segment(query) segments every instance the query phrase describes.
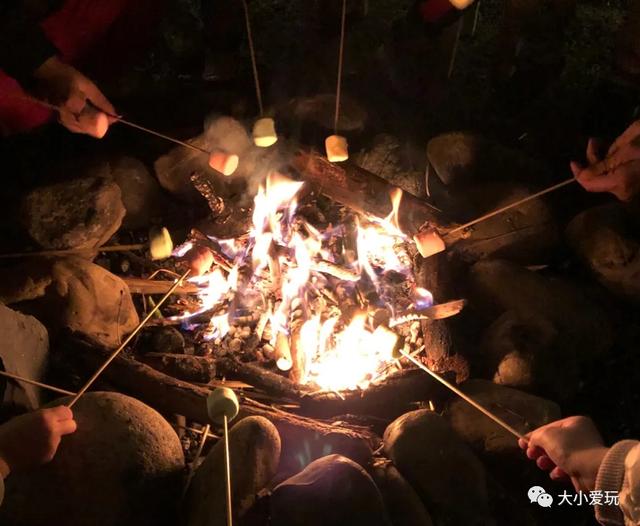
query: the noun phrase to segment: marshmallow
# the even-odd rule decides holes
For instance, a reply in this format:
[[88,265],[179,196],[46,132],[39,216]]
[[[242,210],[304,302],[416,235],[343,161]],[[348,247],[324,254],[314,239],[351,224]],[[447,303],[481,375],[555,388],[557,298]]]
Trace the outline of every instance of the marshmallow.
[[349,158],[348,149],[348,144],[346,138],[338,135],[331,135],[325,139],[325,145],[327,157],[330,162],[341,162],[346,160]]
[[162,227],[161,229],[152,229],[149,238],[150,251],[152,260],[158,260],[165,259],[171,256],[173,251],[173,243],[170,234],[166,228]]
[[446,250],[446,246],[444,241],[440,235],[433,229],[426,229],[414,235],[413,239],[421,256],[426,258]]
[[184,257],[190,268],[192,276],[200,276],[208,272],[214,264],[214,257],[212,252],[209,248],[201,246],[196,246],[187,252]]
[[255,122],[253,129],[253,138],[256,146],[265,148],[271,146],[277,142],[278,138],[276,133],[274,120],[270,118],[261,118]]
[[237,415],[239,411],[239,401],[234,391],[225,387],[220,387],[212,391],[207,398],[207,411],[210,421],[215,424],[221,425],[224,421],[224,416],[226,416],[228,421],[233,420]]
[[210,154],[209,161],[209,166],[213,169],[221,173],[226,176],[232,175],[237,169],[239,162],[239,157],[234,154],[229,154],[223,151],[215,151]]

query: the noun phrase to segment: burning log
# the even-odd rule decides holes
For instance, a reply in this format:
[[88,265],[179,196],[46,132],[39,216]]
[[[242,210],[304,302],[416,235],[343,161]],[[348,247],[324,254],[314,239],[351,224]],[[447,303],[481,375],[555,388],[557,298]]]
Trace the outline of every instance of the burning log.
[[[263,416],[275,425],[281,435],[283,450],[282,471],[298,471],[300,465],[296,466],[298,455],[307,456],[311,453],[310,461],[325,455],[327,446],[335,453],[343,455],[363,465],[370,461],[372,453],[380,444],[379,438],[365,428],[303,417],[258,402],[244,396],[241,400],[240,418],[251,416]],[[105,371],[103,376],[116,387],[165,413],[182,415],[191,420],[202,423],[208,422],[206,401],[211,389],[196,386],[173,378],[133,359],[119,355]],[[93,346],[75,339],[70,345],[62,345],[61,349],[67,359],[76,362],[81,359],[85,366],[92,370],[102,363],[110,353],[107,349]],[[287,457],[292,464],[287,466]]]
[[[147,295],[158,294],[165,294],[175,283],[171,281],[153,280],[123,276],[120,278],[128,285],[129,289],[132,294],[143,294]],[[173,292],[176,294],[194,294],[201,290],[197,285],[188,283],[183,283]]]
[[[341,163],[338,167],[317,154],[300,151],[293,160],[293,165],[300,173],[303,178],[314,186],[324,195],[358,212],[383,218],[389,215],[389,194],[397,188],[378,176],[350,162]],[[409,235],[417,234],[426,224],[446,230],[448,223],[439,211],[424,201],[405,192],[399,212],[399,223],[402,230]]]
[[360,274],[353,270],[325,260],[315,260],[311,266],[311,270],[330,275],[342,281],[357,282],[360,278]]
[[287,378],[278,374],[274,373],[263,367],[249,363],[242,363],[232,357],[225,357],[217,359],[216,363],[218,371],[225,376],[231,377],[247,383],[256,388],[263,390],[271,395],[298,401],[305,393],[305,389]]
[[[366,391],[343,391],[339,395],[330,391],[302,396],[300,412],[308,416],[325,418],[333,416],[349,414],[365,415],[387,419],[393,419],[412,409],[413,404],[420,402],[424,403],[431,401],[437,406],[441,406],[452,395],[436,381],[426,377],[421,371],[413,369],[407,369],[391,375],[381,384],[369,386]],[[445,374],[450,379],[454,378],[452,374]]]

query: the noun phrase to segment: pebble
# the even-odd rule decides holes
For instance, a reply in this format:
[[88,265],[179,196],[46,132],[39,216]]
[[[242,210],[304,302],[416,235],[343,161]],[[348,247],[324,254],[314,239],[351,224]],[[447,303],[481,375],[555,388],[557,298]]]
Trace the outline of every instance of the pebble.
[[241,350],[243,343],[241,339],[237,338],[233,338],[229,343],[229,350],[232,352],[237,352]]

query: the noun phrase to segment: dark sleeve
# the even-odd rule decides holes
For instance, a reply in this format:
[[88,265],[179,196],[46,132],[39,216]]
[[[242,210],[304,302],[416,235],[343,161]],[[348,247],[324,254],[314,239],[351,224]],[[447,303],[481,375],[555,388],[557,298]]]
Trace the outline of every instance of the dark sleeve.
[[24,2],[8,2],[9,6],[0,7],[0,68],[23,84],[28,81],[33,71],[49,58],[57,53],[55,46],[47,39],[37,20],[31,17],[24,7]]

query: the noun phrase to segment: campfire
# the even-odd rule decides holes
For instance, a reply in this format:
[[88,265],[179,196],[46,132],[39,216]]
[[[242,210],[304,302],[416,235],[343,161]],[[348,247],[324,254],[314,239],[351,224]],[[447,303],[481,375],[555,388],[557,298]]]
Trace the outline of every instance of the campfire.
[[[295,382],[316,389],[334,391],[364,389],[398,369],[399,348],[410,354],[420,351],[423,342],[410,322],[415,320],[419,311],[432,305],[431,293],[417,285],[413,272],[410,242],[398,226],[398,211],[402,203],[402,191],[396,188],[390,195],[390,214],[383,219],[352,213],[331,202],[319,215],[313,201],[302,196],[304,184],[272,172],[260,186],[254,200],[251,231],[246,235],[235,239],[208,239],[216,250],[216,261],[221,263],[202,276],[190,279],[200,287],[198,310],[188,310],[176,317],[183,320],[185,327],[197,330],[201,339],[210,340],[241,356],[247,349],[232,349],[233,335],[249,324],[262,345],[258,351],[264,360],[273,362]],[[189,241],[176,249],[176,256],[184,256],[198,241]],[[205,311],[209,319],[204,323],[196,321]]]

